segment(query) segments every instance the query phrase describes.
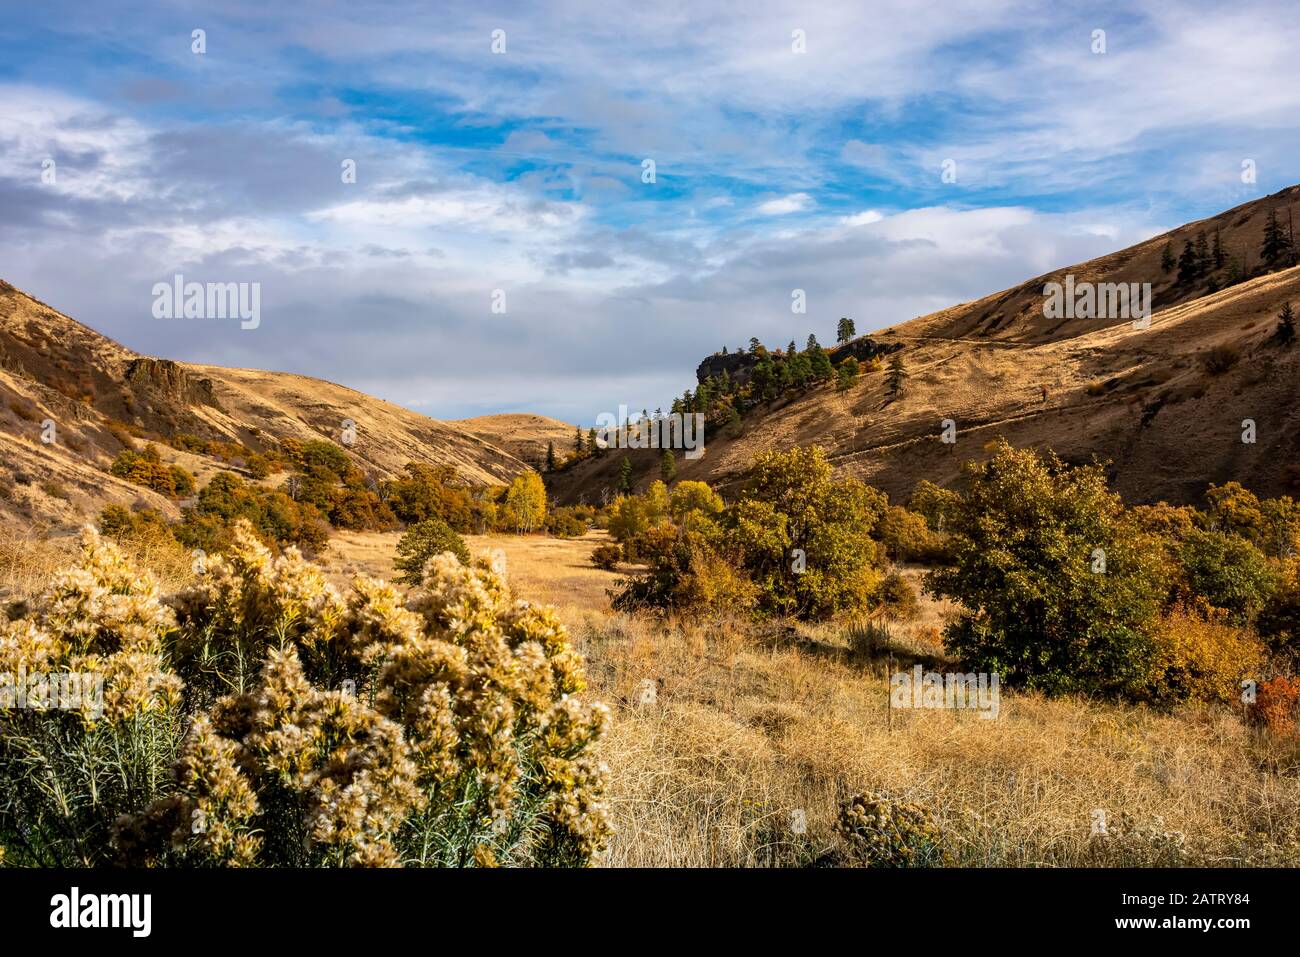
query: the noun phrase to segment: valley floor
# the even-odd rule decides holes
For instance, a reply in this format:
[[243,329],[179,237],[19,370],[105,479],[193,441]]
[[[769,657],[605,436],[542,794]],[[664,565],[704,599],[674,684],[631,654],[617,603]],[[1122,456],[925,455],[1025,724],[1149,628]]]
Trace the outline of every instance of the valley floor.
[[[973,712],[895,710],[891,727],[886,675],[919,662],[945,671],[936,638],[949,607],[923,597],[920,616],[882,645],[853,649],[850,636],[837,628],[772,629],[767,634],[732,623],[682,624],[612,614],[606,593],[621,575],[592,568],[588,555],[604,534],[571,540],[509,535],[469,536],[474,553],[504,552],[511,581],[522,597],[556,606],[586,658],[592,691],[614,714],[603,755],[612,775],[611,805],[617,834],[606,863],[617,866],[756,866],[836,862],[834,828],[839,802],[859,791],[872,790],[925,803],[951,832],[960,863],[976,866],[1260,865],[1300,863],[1300,786],[1295,751],[1262,741],[1228,709],[1195,706],[1164,714],[1146,708],[1003,694],[999,718],[986,721]],[[341,535],[330,548],[330,567],[388,575],[395,535]],[[1092,836],[1101,821],[1110,836]],[[920,571],[904,572],[919,587]]]
[[[972,866],[1273,865],[1300,865],[1300,765],[1296,747],[1260,737],[1227,708],[1192,705],[1167,714],[1140,707],[1002,693],[999,718],[987,721],[972,712],[889,710],[887,674],[920,663],[946,671],[936,637],[949,609],[923,598],[921,616],[887,640],[855,641],[853,633],[832,627],[756,629],[729,622],[680,623],[612,614],[606,593],[621,575],[591,567],[588,555],[604,534],[572,540],[510,535],[470,536],[467,543],[478,554],[504,553],[510,578],[520,597],[555,605],[587,661],[591,696],[609,705],[613,719],[602,750],[611,775],[610,805],[617,834],[605,861],[614,866],[766,866],[840,862],[834,830],[839,802],[857,792],[875,791],[925,804],[949,833],[959,863]],[[73,539],[0,541],[0,597],[17,597],[45,584],[75,549]],[[339,534],[320,560],[341,586],[357,571],[389,578],[397,534]],[[134,556],[161,573],[165,593],[179,585],[189,570],[161,552]],[[1109,836],[1092,836],[1103,821]]]

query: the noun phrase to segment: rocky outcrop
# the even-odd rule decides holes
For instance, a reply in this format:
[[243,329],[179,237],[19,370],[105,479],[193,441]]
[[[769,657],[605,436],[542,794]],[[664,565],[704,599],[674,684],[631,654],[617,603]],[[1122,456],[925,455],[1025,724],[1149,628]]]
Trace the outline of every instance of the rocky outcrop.
[[179,405],[218,405],[212,381],[207,378],[195,378],[175,361],[142,356],[131,361],[126,368],[126,384],[137,394],[144,392]]

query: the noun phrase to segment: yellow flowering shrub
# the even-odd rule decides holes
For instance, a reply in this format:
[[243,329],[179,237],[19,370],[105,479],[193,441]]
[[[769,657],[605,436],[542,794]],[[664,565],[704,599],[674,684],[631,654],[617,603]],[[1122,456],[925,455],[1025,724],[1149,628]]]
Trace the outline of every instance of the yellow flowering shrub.
[[87,532],[78,564],[57,577],[43,595],[0,622],[0,673],[82,671],[104,677],[101,705],[76,709],[0,708],[0,841],[8,863],[266,866],[586,864],[604,847],[610,832],[603,800],[606,773],[592,752],[607,722],[604,707],[582,702],[583,668],[554,612],[515,600],[502,577],[485,564],[464,565],[448,553],[433,558],[410,593],[364,576],[341,592],[293,548],[274,558],[246,523],[238,525],[229,554],[212,557],[191,586],[164,602],[152,580],[135,572],[112,545]]
[[605,710],[573,697],[584,689],[582,666],[554,612],[514,600],[503,578],[485,564],[464,565],[448,552],[430,559],[421,584],[405,595],[390,585],[362,576],[345,597],[292,548],[275,560],[247,528],[237,530],[231,554],[213,559],[204,577],[174,600],[180,631],[176,658],[195,702],[213,699],[209,721],[195,722],[176,773],[175,791],[122,824],[121,844],[131,858],[148,861],[183,860],[250,865],[467,865],[475,862],[585,864],[605,845],[609,828],[602,800],[605,773],[590,751],[605,727]]
[[854,796],[842,804],[836,830],[846,845],[851,862],[868,867],[918,867],[951,865],[953,861],[948,846],[948,840],[929,809],[918,803],[901,801],[873,793],[865,793]]
[[115,546],[88,530],[82,537],[80,562],[54,577],[45,591],[24,607],[12,607],[0,621],[0,834],[11,865],[86,866],[106,861],[115,817],[147,803],[165,780],[181,734],[179,679],[165,669],[165,640],[176,624],[171,610],[160,602],[156,582],[132,568]]

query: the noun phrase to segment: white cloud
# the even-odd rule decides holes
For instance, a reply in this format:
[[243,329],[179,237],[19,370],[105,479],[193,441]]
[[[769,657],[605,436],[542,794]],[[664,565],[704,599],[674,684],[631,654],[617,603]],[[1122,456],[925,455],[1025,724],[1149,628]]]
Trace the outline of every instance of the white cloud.
[[813,198],[806,192],[797,192],[768,200],[759,204],[757,208],[758,212],[765,215],[784,215],[803,211],[813,205]]

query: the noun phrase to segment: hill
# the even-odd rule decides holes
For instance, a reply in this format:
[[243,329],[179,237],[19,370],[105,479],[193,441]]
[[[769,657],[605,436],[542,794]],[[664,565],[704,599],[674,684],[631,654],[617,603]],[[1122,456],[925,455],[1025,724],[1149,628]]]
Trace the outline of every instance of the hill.
[[448,423],[502,450],[538,469],[544,466],[548,444],[553,442],[558,455],[572,451],[576,426],[546,416],[524,413],[505,413],[452,421]]
[[[1293,187],[1106,256],[1036,277],[1019,286],[892,327],[862,339],[874,351],[896,347],[909,375],[899,396],[891,396],[884,370],[868,371],[844,393],[829,384],[760,404],[730,428],[709,431],[706,455],[693,462],[678,456],[677,478],[704,480],[724,488],[740,480],[756,453],[766,448],[819,443],[828,449],[839,474],[857,476],[903,499],[921,479],[952,485],[962,462],[983,457],[985,445],[1001,435],[1016,445],[1052,448],[1069,461],[1110,460],[1115,484],[1128,501],[1198,502],[1208,483],[1236,480],[1262,494],[1294,493],[1300,464],[1300,345],[1282,346],[1274,337],[1278,314],[1287,301],[1300,308],[1300,267],[1267,271],[1257,255],[1270,214],[1286,230],[1300,187]],[[1124,318],[1050,318],[1044,314],[1044,286],[1067,278],[1079,283],[1151,283],[1152,317],[1145,329]],[[619,462],[627,453],[639,486],[657,477],[660,451],[630,450],[588,460],[554,478],[555,491],[561,502],[596,501],[617,487]],[[1166,247],[1177,257],[1204,235],[1211,265],[1202,274],[1183,277],[1161,265]],[[956,442],[941,441],[944,419],[956,425]],[[1243,443],[1243,421],[1255,422],[1255,443]],[[697,375],[701,382],[717,362],[704,361]],[[1216,231],[1223,265],[1212,265]]]
[[[0,281],[0,442],[4,465],[0,470],[0,514],[20,527],[50,527],[87,520],[106,502],[145,503],[175,517],[177,504],[107,473],[110,463],[132,437],[158,441],[164,460],[194,471],[200,483],[221,469],[240,470],[241,464],[191,454],[160,444],[181,434],[236,443],[254,451],[265,451],[283,438],[328,439],[341,444],[360,469],[380,479],[398,473],[409,460],[449,465],[469,484],[502,484],[529,468],[523,461],[478,435],[331,382],[293,374],[190,364],[140,355],[7,284]],[[355,439],[348,444],[344,431],[351,422]]]

